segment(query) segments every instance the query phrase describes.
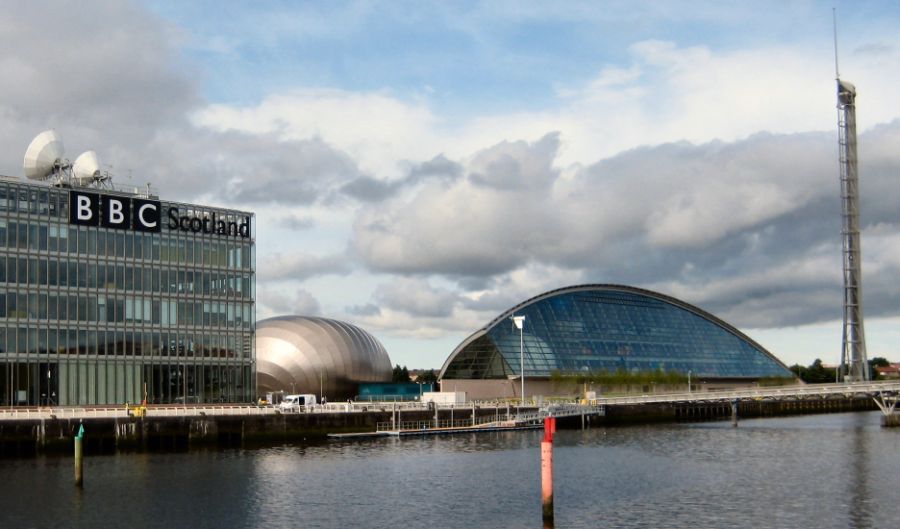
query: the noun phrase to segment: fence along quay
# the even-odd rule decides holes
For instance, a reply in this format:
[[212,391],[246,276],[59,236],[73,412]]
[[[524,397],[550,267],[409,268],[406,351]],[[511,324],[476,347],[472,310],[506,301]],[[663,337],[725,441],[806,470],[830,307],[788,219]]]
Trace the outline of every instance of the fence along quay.
[[538,428],[545,417],[558,417],[567,427],[592,426],[631,422],[725,419],[732,414],[731,404],[737,400],[740,417],[882,409],[885,426],[897,426],[896,402],[900,396],[900,382],[866,382],[847,384],[811,385],[719,391],[709,391],[598,398],[580,404],[560,403],[521,407],[502,402],[430,407],[422,403],[338,403],[304,408],[298,413],[283,413],[274,408],[248,405],[194,405],[131,407],[78,406],[72,407],[10,407],[0,409],[0,455],[29,455],[53,451],[68,452],[80,423],[85,426],[85,453],[93,453],[123,450],[151,451],[186,450],[195,446],[240,446],[253,443],[274,444],[349,434],[395,436]]

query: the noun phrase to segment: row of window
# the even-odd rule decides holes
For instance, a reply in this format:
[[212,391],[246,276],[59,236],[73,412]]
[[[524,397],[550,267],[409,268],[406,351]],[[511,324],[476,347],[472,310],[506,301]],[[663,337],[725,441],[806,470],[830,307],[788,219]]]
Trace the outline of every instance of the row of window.
[[0,247],[39,251],[44,251],[122,259],[142,259],[160,262],[242,269],[252,269],[252,246],[249,240],[238,239],[230,240],[212,240],[202,237],[177,237],[166,235],[99,228],[7,220],[0,218]]
[[60,321],[77,321],[97,323],[137,323],[163,325],[178,325],[249,329],[253,320],[253,309],[250,303],[206,301],[181,301],[135,296],[111,296],[50,294],[40,293],[14,293],[0,290],[0,318]]
[[43,361],[0,363],[0,406],[21,405],[68,405],[137,403],[145,399],[152,404],[182,403],[251,402],[255,393],[255,385],[250,367],[246,365],[220,365],[181,360],[165,364],[158,359],[152,363],[92,360],[58,363]]
[[181,270],[113,264],[57,261],[30,257],[0,257],[0,283],[23,285],[54,286],[167,294],[181,294],[248,299],[253,298],[251,274],[247,272],[220,272],[200,270]]
[[217,334],[108,330],[90,330],[70,328],[48,328],[26,327],[12,328],[0,327],[0,362],[7,356],[14,354],[63,355],[147,356],[160,357],[233,358],[252,359],[252,333],[221,333]]

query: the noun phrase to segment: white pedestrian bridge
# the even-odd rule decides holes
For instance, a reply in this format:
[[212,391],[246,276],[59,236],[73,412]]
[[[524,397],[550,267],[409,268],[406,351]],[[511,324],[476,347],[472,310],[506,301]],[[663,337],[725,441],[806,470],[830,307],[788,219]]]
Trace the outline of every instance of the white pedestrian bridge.
[[590,400],[592,404],[600,406],[665,403],[679,404],[702,403],[730,403],[736,401],[787,401],[838,398],[893,397],[900,394],[900,381],[870,381],[864,382],[829,384],[800,384],[796,385],[720,390],[698,391],[613,397],[603,397]]

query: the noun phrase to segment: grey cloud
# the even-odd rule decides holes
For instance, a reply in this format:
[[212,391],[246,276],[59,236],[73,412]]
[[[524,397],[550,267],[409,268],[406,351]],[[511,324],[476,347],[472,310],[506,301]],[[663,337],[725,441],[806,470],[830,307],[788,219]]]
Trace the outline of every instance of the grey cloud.
[[21,160],[31,136],[47,128],[56,128],[63,136],[71,160],[84,150],[96,149],[105,163],[112,163],[120,170],[142,168],[138,158],[127,155],[167,136],[166,130],[182,127],[185,116],[199,101],[195,85],[172,46],[172,31],[164,23],[135,4],[115,1],[102,1],[83,4],[28,2],[0,12],[0,64],[8,81],[0,85],[0,113],[5,125],[0,133],[0,174],[22,175]]
[[369,202],[375,202],[380,201],[394,194],[396,190],[400,187],[400,183],[393,183],[380,180],[367,176],[361,176],[348,183],[341,187],[341,192],[358,200]]
[[259,281],[294,280],[301,280],[320,275],[331,274],[343,275],[349,273],[351,268],[346,255],[342,254],[323,256],[318,256],[301,253],[294,253],[290,254],[276,254],[262,262],[258,263]]
[[369,303],[369,304],[349,306],[345,309],[348,314],[356,316],[377,316],[381,314],[381,309],[377,305]]
[[449,290],[432,286],[425,280],[405,278],[399,278],[391,283],[379,286],[376,290],[374,296],[377,303],[382,307],[418,316],[429,317],[448,317],[452,315],[454,309],[461,300],[459,294]]
[[0,174],[19,176],[25,148],[35,133],[54,127],[63,137],[70,160],[86,149],[96,150],[118,184],[141,186],[149,182],[169,199],[191,201],[202,195],[220,203],[260,204],[264,203],[309,204],[325,196],[334,187],[359,176],[355,163],[345,154],[319,140],[283,141],[273,135],[254,135],[231,132],[219,133],[195,127],[188,118],[204,104],[198,93],[196,70],[179,57],[177,30],[133,2],[101,1],[81,4],[28,2],[0,12],[0,65],[9,81],[0,86],[0,115],[5,125],[0,132]]
[[[470,310],[502,310],[521,300],[495,280],[531,263],[581,271],[587,282],[630,284],[658,289],[697,304],[740,326],[785,326],[839,319],[841,293],[840,204],[835,135],[826,132],[788,135],[758,134],[737,142],[696,145],[682,143],[635,149],[586,168],[575,168],[564,178],[552,167],[556,146],[548,139],[532,144],[502,144],[478,154],[480,169],[466,166],[469,177],[438,191],[426,186],[412,200],[387,202],[385,208],[363,210],[356,219],[353,246],[370,269],[401,274],[439,274],[456,280],[462,290],[488,290],[479,300],[462,302]],[[877,127],[859,135],[862,224],[900,225],[900,213],[896,206],[896,175],[900,173],[900,121]],[[884,277],[897,277],[900,265],[885,261],[865,295],[874,315],[896,314],[900,303],[900,290],[883,285]],[[507,187],[485,183],[511,183],[510,171],[531,175],[521,181],[537,184]],[[870,243],[876,251],[885,243],[863,238],[864,260]],[[490,166],[505,174],[493,179],[483,175]]]
[[429,179],[444,181],[451,181],[462,176],[462,166],[458,163],[450,161],[442,155],[438,155],[435,159],[411,166],[403,178],[395,180],[383,180],[368,176],[360,176],[340,187],[340,191],[353,198],[363,202],[381,202],[395,195],[402,190]]
[[408,173],[408,180],[412,182],[419,182],[429,178],[435,178],[445,180],[453,180],[460,177],[463,173],[463,167],[460,163],[449,160],[442,154],[428,161],[413,165]]
[[221,151],[233,153],[233,165],[219,166],[219,170],[225,171],[230,184],[226,196],[236,202],[259,203],[310,204],[322,195],[334,183],[354,177],[358,172],[354,162],[345,154],[337,151],[318,139],[298,141],[280,142],[272,138],[233,134],[227,134],[234,143]]
[[278,220],[279,225],[296,231],[309,230],[315,226],[315,221],[309,217],[302,217],[295,215],[287,215]]
[[316,316],[321,314],[321,306],[318,300],[310,293],[303,289],[295,290],[293,298],[282,291],[275,291],[265,290],[261,292],[260,298],[272,316],[279,315],[293,315]]
[[524,141],[504,142],[477,154],[470,163],[470,173],[468,177],[475,184],[503,190],[527,187],[546,188],[558,177],[558,171],[553,168],[552,164],[560,145],[558,133],[551,133],[531,145]]

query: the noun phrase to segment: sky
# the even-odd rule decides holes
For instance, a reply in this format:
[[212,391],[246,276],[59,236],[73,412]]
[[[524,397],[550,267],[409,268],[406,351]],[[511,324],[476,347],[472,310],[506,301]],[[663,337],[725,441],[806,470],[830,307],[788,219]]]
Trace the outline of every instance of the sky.
[[555,288],[588,283],[626,284],[657,291],[693,303],[743,330],[786,363],[839,362],[842,324],[841,221],[832,7],[838,12],[839,75],[857,86],[864,309],[868,355],[900,361],[900,100],[900,7],[894,1],[610,2],[203,1],[0,2],[0,68],[0,175],[21,176],[24,151],[35,134],[52,127],[62,135],[69,157],[92,148],[119,184],[152,184],[162,198],[246,209],[256,213],[257,316],[314,315],[350,321],[382,341],[395,364],[437,369],[464,338],[521,301]]

